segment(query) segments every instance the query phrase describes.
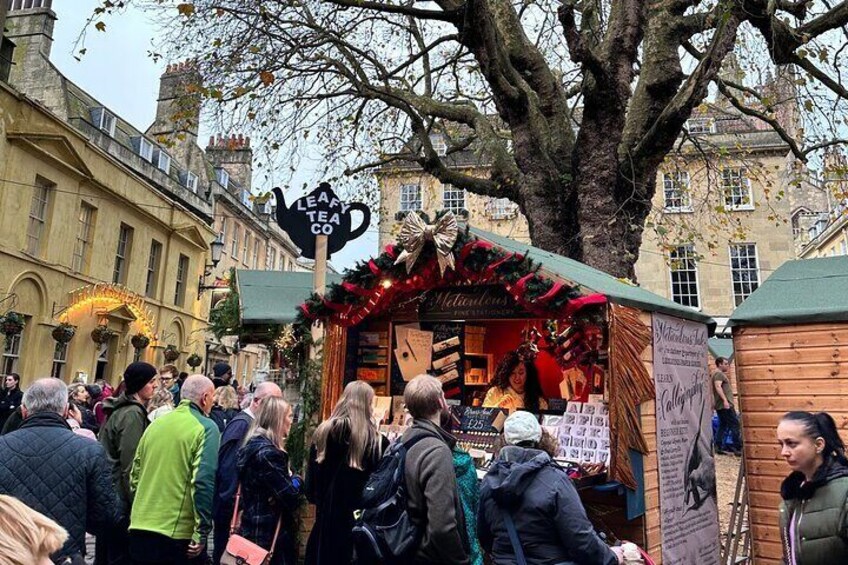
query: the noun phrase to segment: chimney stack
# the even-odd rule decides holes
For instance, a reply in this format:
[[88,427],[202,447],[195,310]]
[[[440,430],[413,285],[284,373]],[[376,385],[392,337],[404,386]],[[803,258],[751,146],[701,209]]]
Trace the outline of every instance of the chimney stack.
[[4,36],[14,44],[13,64],[10,73],[9,82],[23,92],[52,106],[39,89],[38,84],[44,82],[49,73],[49,61],[52,47],[54,26],[57,17],[51,8],[53,0],[0,0],[8,4],[5,25],[8,32]]
[[175,152],[185,163],[197,141],[201,102],[200,89],[202,85],[202,78],[195,64],[189,60],[174,64],[169,64],[160,79],[160,87],[155,120],[145,133],[156,138],[167,138]]
[[210,137],[206,152],[207,157],[216,168],[222,168],[227,171],[230,177],[244,189],[250,191],[252,184],[252,150],[250,146],[250,138],[241,134],[220,135]]

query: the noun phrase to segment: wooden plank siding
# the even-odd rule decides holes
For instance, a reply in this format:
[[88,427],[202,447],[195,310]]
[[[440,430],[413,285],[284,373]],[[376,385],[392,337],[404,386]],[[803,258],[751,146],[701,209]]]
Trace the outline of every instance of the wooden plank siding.
[[791,410],[827,411],[834,417],[844,439],[848,440],[848,323],[775,326],[771,327],[734,327],[734,357],[738,383],[738,402],[742,419],[745,461],[748,481],[751,526],[754,558],[757,565],[779,565],[782,560],[778,513],[780,484],[790,471],[780,455],[776,437],[776,427],[781,416]]
[[[650,452],[643,459],[644,468],[645,500],[646,513],[644,518],[645,532],[644,548],[654,560],[657,565],[661,565],[662,561],[661,548],[662,541],[659,509],[660,505],[657,448],[655,401],[651,400],[643,403],[640,408],[641,412],[641,427]],[[651,342],[642,353],[642,359],[653,380],[653,345]],[[652,327],[652,319],[650,314],[643,312],[641,318],[648,327]]]

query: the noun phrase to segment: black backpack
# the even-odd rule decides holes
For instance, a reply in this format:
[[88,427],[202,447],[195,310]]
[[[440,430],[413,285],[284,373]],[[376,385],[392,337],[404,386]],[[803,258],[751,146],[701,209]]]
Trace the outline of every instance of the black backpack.
[[361,509],[355,512],[355,524],[352,531],[355,561],[359,564],[408,562],[410,555],[417,549],[421,539],[421,528],[412,522],[408,513],[407,502],[407,491],[405,479],[405,461],[407,453],[417,442],[430,436],[423,434],[406,442],[399,441],[391,446],[383,456],[377,468],[369,478],[363,490]]

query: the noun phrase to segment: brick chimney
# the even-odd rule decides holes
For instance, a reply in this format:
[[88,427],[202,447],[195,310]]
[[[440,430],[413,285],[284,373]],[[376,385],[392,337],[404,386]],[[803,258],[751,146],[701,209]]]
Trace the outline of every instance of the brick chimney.
[[250,138],[240,134],[232,134],[228,136],[224,136],[220,135],[210,137],[206,150],[207,157],[216,168],[222,168],[228,172],[230,178],[250,192],[252,184],[252,150],[250,146]]
[[199,90],[202,84],[202,78],[195,65],[189,61],[173,64],[169,64],[160,79],[160,86],[155,120],[146,133],[155,138],[166,138],[178,157],[185,162],[192,148],[196,146],[200,114],[201,98]]

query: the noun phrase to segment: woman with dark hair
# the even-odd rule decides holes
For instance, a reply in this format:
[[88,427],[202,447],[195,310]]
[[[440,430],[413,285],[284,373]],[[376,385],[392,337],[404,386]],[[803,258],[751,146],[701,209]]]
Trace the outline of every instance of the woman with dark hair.
[[848,492],[848,460],[845,455],[845,446],[838,433],[835,422],[829,414],[822,412],[816,414],[799,411],[785,414],[776,429],[782,456],[793,471],[782,483],[780,517],[785,562],[789,565],[814,565],[834,563],[848,563]]
[[547,403],[542,396],[541,386],[537,369],[533,360],[522,358],[518,352],[510,351],[502,358],[498,365],[490,388],[483,402],[483,407],[495,407],[508,409],[511,413],[517,410],[526,410],[532,412],[537,412],[547,409]]
[[20,376],[16,373],[11,373],[5,376],[2,388],[0,388],[0,429],[2,429],[7,419],[21,406],[23,394],[20,388]]

